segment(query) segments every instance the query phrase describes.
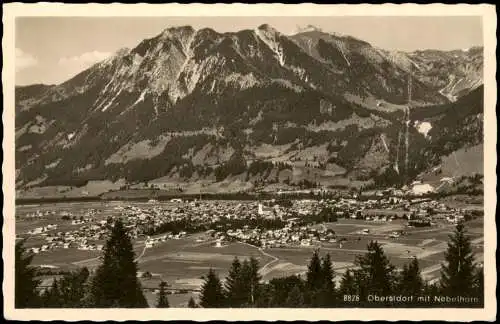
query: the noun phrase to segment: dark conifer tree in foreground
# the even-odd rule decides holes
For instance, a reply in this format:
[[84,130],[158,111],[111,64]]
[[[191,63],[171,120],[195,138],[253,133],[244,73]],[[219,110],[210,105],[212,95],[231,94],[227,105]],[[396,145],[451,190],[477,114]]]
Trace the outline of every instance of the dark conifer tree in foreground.
[[293,308],[297,308],[304,307],[305,302],[304,299],[303,293],[298,285],[297,285],[292,288],[288,294],[285,305],[287,307]]
[[193,298],[194,297],[190,297],[189,301],[188,302],[188,308],[196,308],[198,307],[196,303]]
[[450,239],[448,243],[448,248],[445,254],[445,264],[442,264],[441,277],[441,285],[442,293],[448,296],[473,296],[474,294],[476,267],[474,260],[474,254],[472,250],[470,239],[466,234],[463,223],[459,223],[456,227],[454,234],[450,236]]
[[291,290],[296,287],[299,287],[300,294],[303,295],[303,289],[304,283],[300,277],[295,275],[290,276],[278,278],[274,278],[269,281],[269,284],[265,285],[262,290],[267,294],[266,297],[267,299],[264,305],[268,307],[287,307],[287,301],[289,297]]
[[54,279],[50,288],[46,289],[42,294],[41,297],[41,303],[44,308],[58,308],[63,306],[63,302],[59,287],[58,280]]
[[67,274],[58,281],[58,293],[62,302],[60,303],[59,307],[76,308],[83,306],[83,300],[85,292],[85,285],[89,277],[89,273],[88,269],[84,267],[80,270],[72,272]]
[[358,292],[355,286],[355,278],[352,270],[348,269],[344,272],[344,273],[341,279],[339,290],[340,295],[356,295],[359,293]]
[[402,271],[401,276],[400,282],[398,286],[398,290],[407,294],[415,296],[418,296],[422,294],[424,286],[424,282],[421,276],[418,259],[414,258],[408,265],[404,265],[404,267]]
[[243,286],[241,278],[242,267],[239,260],[236,256],[232,263],[227,277],[226,278],[225,285],[227,305],[229,307],[239,307],[245,302],[247,290],[246,292]]
[[120,220],[116,220],[104,250],[103,261],[101,265],[97,268],[96,273],[92,281],[90,295],[90,307],[137,308],[149,306],[142,292],[140,284],[137,278],[137,266],[134,260],[134,253],[131,241],[125,228]]
[[220,308],[225,306],[225,298],[223,290],[222,285],[219,278],[212,268],[210,269],[201,290],[200,305],[205,308]]
[[310,261],[306,275],[306,283],[308,290],[316,290],[322,288],[324,280],[323,279],[323,275],[321,261],[319,255],[319,251],[315,250]]
[[354,275],[357,287],[358,285],[361,300],[366,300],[367,294],[390,295],[393,289],[393,283],[395,279],[394,272],[395,267],[390,263],[388,258],[385,254],[380,244],[372,241],[367,245],[368,252],[364,255],[356,257],[355,263],[360,269],[355,271]]
[[36,270],[30,266],[33,256],[24,254],[23,240],[15,244],[15,308],[28,308],[37,307],[39,304],[39,295],[36,289],[39,283],[35,278]]
[[436,296],[440,295],[440,287],[439,282],[431,282],[429,283],[425,283],[423,289],[423,294],[429,296]]
[[306,275],[306,291],[305,302],[312,307],[327,307],[335,304],[335,289],[333,280],[334,278],[334,274],[330,257],[328,253],[322,260],[319,256],[319,252],[315,251],[310,261]]
[[260,282],[259,284],[261,278],[258,272],[259,268],[258,260],[253,257],[251,257],[248,262],[245,262],[242,268],[242,274],[243,286],[248,289],[247,294],[247,299],[246,304],[251,307],[255,306],[255,301],[259,298],[260,290]]
[[163,281],[161,281],[159,285],[159,291],[156,308],[166,308],[170,307],[169,304],[167,296],[166,289],[167,283]]
[[335,276],[335,273],[333,269],[331,259],[329,254],[325,254],[327,255],[322,259],[322,267],[321,272],[322,270],[323,285],[320,291],[320,300],[318,306],[325,307],[330,307],[336,305],[336,299],[335,284],[334,280]]

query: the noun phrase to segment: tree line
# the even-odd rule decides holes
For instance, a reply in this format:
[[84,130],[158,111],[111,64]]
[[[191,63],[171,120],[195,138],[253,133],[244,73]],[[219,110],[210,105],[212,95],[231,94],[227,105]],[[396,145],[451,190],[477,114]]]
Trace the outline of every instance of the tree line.
[[[444,262],[441,266],[440,277],[436,282],[426,282],[423,277],[418,259],[414,258],[400,270],[391,263],[379,242],[373,241],[368,244],[366,253],[355,258],[354,267],[341,275],[336,272],[329,254],[321,256],[318,250],[314,251],[304,277],[295,275],[263,281],[259,271],[260,267],[257,259],[253,258],[242,260],[234,259],[225,280],[221,280],[214,270],[210,269],[204,279],[197,303],[191,296],[187,307],[219,308],[224,307],[424,307],[482,307],[484,300],[484,286],[483,267],[475,263],[470,239],[467,235],[463,224],[459,223],[449,240]],[[22,241],[15,245],[15,308],[138,308],[149,307],[137,274],[137,268],[131,240],[122,222],[117,219],[113,226],[98,267],[91,271],[85,268],[65,274],[40,292],[40,281],[37,277],[37,269],[31,265],[33,255],[25,253]],[[161,281],[155,307],[169,307],[166,289],[168,283]],[[413,296],[412,300],[388,300],[376,303],[370,300],[370,296],[391,296],[395,295]],[[467,302],[456,300],[458,296],[468,298]],[[444,301],[436,302],[434,296],[443,297]]]
[[[441,266],[440,279],[436,282],[426,282],[423,277],[418,259],[414,258],[401,269],[397,269],[390,261],[380,243],[372,241],[368,245],[366,254],[357,256],[353,267],[342,274],[337,285],[335,280],[338,275],[335,271],[329,253],[320,258],[319,250],[314,251],[304,278],[298,275],[272,279],[264,283],[258,273],[259,266],[257,260],[252,257],[242,263],[235,257],[224,283],[212,269],[206,274],[198,306],[207,308],[230,307],[323,307],[327,308],[338,307],[482,307],[483,303],[484,279],[483,268],[474,263],[474,254],[472,250],[470,240],[465,234],[464,226],[459,224],[449,242],[445,257],[445,263]],[[374,302],[374,296],[383,297],[395,296],[391,299]],[[466,301],[460,301],[455,297],[464,297]],[[397,300],[396,296],[404,297]]]

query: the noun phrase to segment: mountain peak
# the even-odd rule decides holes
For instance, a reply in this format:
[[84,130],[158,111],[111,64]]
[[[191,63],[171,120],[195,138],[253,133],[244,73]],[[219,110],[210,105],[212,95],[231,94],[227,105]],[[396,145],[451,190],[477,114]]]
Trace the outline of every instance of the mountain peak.
[[274,28],[268,24],[263,24],[259,26],[258,26],[257,30],[258,29],[262,31],[273,33],[278,33],[278,31]]
[[123,56],[127,54],[130,50],[130,49],[126,47],[122,47],[124,48],[121,48],[115,52],[115,55],[118,56]]
[[297,26],[295,33],[296,34],[311,32],[321,32],[322,34],[323,30],[322,29],[316,26],[310,24],[306,26],[305,27]]
[[[310,26],[297,36],[289,36],[266,24],[251,29],[221,33],[208,28],[195,29],[190,26],[171,27],[151,38],[142,40],[135,48],[120,50],[112,57],[83,71],[63,84],[53,87],[40,86],[16,88],[16,182],[22,187],[80,184],[82,180],[101,179],[132,183],[167,177],[173,181],[187,181],[224,180],[228,172],[247,172],[247,166],[239,156],[269,165],[286,155],[304,158],[303,149],[309,149],[325,167],[333,166],[330,177],[319,179],[328,183],[343,183],[349,179],[386,179],[386,175],[378,173],[395,165],[402,170],[398,140],[401,127],[399,111],[407,101],[408,74],[402,69],[408,64],[421,66],[413,71],[412,97],[415,106],[445,103],[447,97],[457,101],[449,107],[471,107],[463,110],[423,108],[419,121],[433,123],[428,138],[416,131],[411,132],[409,161],[417,161],[408,167],[417,174],[427,166],[422,156],[439,162],[442,155],[460,147],[461,143],[479,143],[482,102],[473,98],[462,104],[461,98],[482,83],[482,57],[449,52],[400,54],[393,59],[390,53],[366,46],[347,37],[340,38]],[[255,180],[263,177],[249,172],[244,188],[252,188]],[[465,130],[464,135],[448,145],[448,134]],[[294,169],[303,172],[304,164],[288,159]],[[269,145],[271,153],[261,154],[264,145]],[[275,123],[282,116],[286,123]],[[438,122],[438,115],[446,119]]]
[[192,26],[188,25],[184,25],[182,26],[172,26],[167,28],[162,32],[165,33],[173,33],[190,31],[194,31],[194,29]]
[[176,26],[170,27],[164,30],[160,35],[164,38],[177,37],[181,36],[192,35],[195,31],[195,30],[192,26],[187,25],[183,26]]

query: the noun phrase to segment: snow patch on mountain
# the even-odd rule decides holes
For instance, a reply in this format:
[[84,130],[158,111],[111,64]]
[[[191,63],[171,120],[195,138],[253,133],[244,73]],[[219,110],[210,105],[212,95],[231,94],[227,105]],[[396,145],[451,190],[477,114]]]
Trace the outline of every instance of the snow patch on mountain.
[[389,152],[390,151],[386,141],[386,135],[382,133],[380,136],[380,138],[384,147],[384,149],[385,149],[388,154]]
[[84,124],[82,128],[80,130],[74,131],[65,135],[64,133],[59,133],[54,139],[54,145],[62,146],[65,149],[70,147],[76,144],[88,131],[88,124]]
[[416,121],[415,123],[415,127],[419,133],[423,134],[427,139],[428,135],[429,131],[432,129],[432,124],[429,122],[422,122]]
[[51,163],[48,164],[44,166],[46,170],[47,169],[52,169],[56,167],[60,162],[62,159],[60,158],[56,160]]
[[435,191],[435,189],[431,184],[425,183],[416,183],[412,184],[411,192],[415,195],[421,195],[433,192]]
[[93,164],[88,164],[83,167],[76,168],[73,172],[77,174],[90,170],[93,168]]
[[114,101],[122,91],[122,89],[121,89],[117,92],[119,93],[116,93],[112,99],[108,101],[106,105],[101,109],[102,112],[106,112],[105,111],[110,108]]
[[147,93],[147,90],[143,90],[136,101],[134,102],[132,106],[134,106],[138,104],[140,102],[144,101],[146,93]]

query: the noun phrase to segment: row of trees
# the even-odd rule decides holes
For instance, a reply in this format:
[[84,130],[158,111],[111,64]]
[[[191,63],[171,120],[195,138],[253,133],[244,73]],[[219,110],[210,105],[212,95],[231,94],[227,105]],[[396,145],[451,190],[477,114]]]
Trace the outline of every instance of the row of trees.
[[[345,272],[336,285],[336,275],[329,253],[321,257],[318,251],[313,252],[305,277],[293,276],[272,279],[264,283],[259,273],[259,263],[254,257],[243,261],[235,258],[223,283],[211,268],[205,278],[198,304],[191,298],[188,307],[388,307],[427,307],[431,306],[478,307],[483,305],[484,278],[482,268],[475,263],[471,243],[462,224],[458,224],[454,233],[450,238],[441,271],[441,277],[438,283],[428,283],[423,279],[418,260],[414,259],[399,270],[392,264],[378,242],[369,243],[367,253],[356,257],[354,268]],[[86,268],[66,274],[55,281],[40,294],[37,270],[31,264],[32,256],[25,254],[22,242],[15,245],[15,308],[58,307],[129,308],[148,307],[139,279],[131,241],[121,221],[116,220],[104,250],[101,265],[91,273]],[[433,299],[417,300],[418,296],[458,296],[472,298],[470,303],[456,303],[436,304]],[[393,295],[415,296],[413,300],[404,302],[390,301],[374,304],[369,302],[368,295],[388,296]],[[165,282],[161,282],[156,307],[169,307]]]
[[[65,275],[60,279],[55,279],[50,287],[39,287],[41,281],[36,279],[37,275],[36,268],[30,266],[33,256],[25,254],[22,242],[17,243],[15,249],[15,308],[22,308],[51,307],[49,308],[62,307],[125,308],[149,307],[143,294],[141,285],[137,277],[137,266],[131,241],[126,229],[120,220],[116,220],[106,243],[100,266],[92,273],[85,269]],[[40,295],[39,288],[44,289]]]
[[254,306],[256,301],[260,298],[260,276],[258,272],[259,266],[258,261],[253,257],[240,263],[239,259],[235,257],[228,275],[223,285],[214,271],[210,269],[205,279],[202,289],[202,293],[200,299],[200,306],[207,308],[210,307],[250,307]]
[[276,218],[267,218],[259,216],[249,218],[236,218],[220,217],[220,219],[216,221],[198,222],[193,221],[189,218],[169,221],[156,226],[144,228],[144,234],[149,235],[156,235],[170,232],[174,234],[184,231],[188,233],[193,233],[211,230],[225,231],[230,229],[233,230],[240,229],[247,225],[250,228],[258,228],[262,230],[270,230],[281,229],[287,224],[286,221]]
[[[267,283],[262,283],[258,274],[258,264],[255,259],[245,260],[242,265],[235,259],[223,284],[215,272],[210,270],[203,285],[200,300],[200,307],[434,307],[452,306],[457,307],[481,307],[483,303],[483,269],[474,263],[474,256],[469,239],[465,234],[463,225],[459,224],[450,240],[441,271],[441,277],[438,283],[428,283],[423,279],[418,259],[414,259],[399,270],[392,264],[379,243],[375,242],[368,243],[368,253],[356,257],[354,269],[348,270],[343,274],[337,286],[335,282],[336,275],[329,254],[320,257],[318,250],[313,253],[305,277],[293,276],[272,279]],[[376,303],[370,301],[369,296],[398,296],[396,295],[413,296],[413,299],[392,300]],[[469,298],[469,302],[451,301],[444,304],[436,303],[433,296],[462,297]]]

